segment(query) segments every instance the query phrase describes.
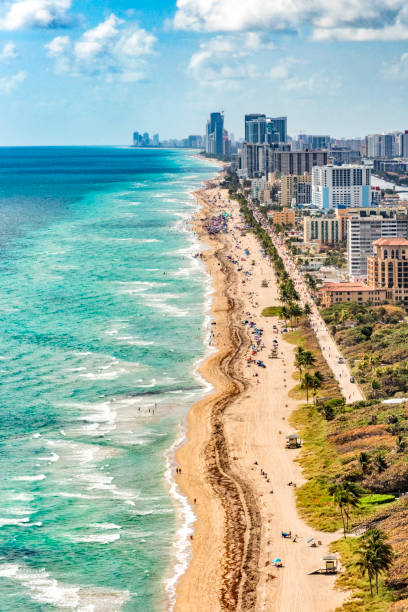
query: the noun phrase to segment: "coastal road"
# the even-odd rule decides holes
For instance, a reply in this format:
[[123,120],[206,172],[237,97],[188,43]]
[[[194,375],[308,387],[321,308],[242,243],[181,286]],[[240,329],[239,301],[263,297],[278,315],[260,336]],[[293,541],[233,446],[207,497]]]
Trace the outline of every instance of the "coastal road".
[[[324,356],[338,383],[343,396],[347,404],[365,399],[364,398],[357,384],[351,381],[351,374],[347,364],[329,331],[316,305],[312,299],[310,292],[303,277],[288,251],[285,247],[283,241],[272,229],[260,211],[250,204],[248,204],[258,222],[270,237],[285,265],[286,270],[295,285],[300,297],[299,303],[304,307],[307,303],[311,310],[310,319],[311,325],[314,330]],[[339,360],[344,361],[344,363],[339,363]]]

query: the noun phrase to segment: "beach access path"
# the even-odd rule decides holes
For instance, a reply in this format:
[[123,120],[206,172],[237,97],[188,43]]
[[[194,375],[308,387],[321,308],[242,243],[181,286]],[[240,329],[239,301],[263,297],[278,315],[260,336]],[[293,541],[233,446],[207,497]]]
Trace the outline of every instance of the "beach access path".
[[[352,376],[346,361],[343,357],[339,348],[330,333],[316,305],[313,300],[304,278],[284,245],[281,237],[275,233],[263,215],[255,206],[251,205],[250,207],[256,219],[271,238],[281,257],[284,262],[286,270],[292,279],[299,294],[300,298],[299,302],[303,308],[307,302],[311,310],[310,320],[323,354],[339,385],[341,391],[346,403],[351,403],[365,399],[357,383],[350,380]],[[339,359],[343,359],[343,363],[339,363]]]
[[[273,326],[280,327],[277,317],[261,317],[262,308],[280,304],[277,284],[271,262],[262,255],[259,243],[251,231],[243,236],[238,228],[243,223],[236,200],[229,202],[226,190],[210,189],[204,192],[206,200],[212,203],[213,214],[225,210],[233,213],[228,232],[206,241],[214,246],[204,254],[207,268],[214,276],[214,343],[220,351],[203,364],[200,371],[215,387],[215,392],[193,407],[188,418],[188,441],[176,455],[182,472],[178,482],[192,504],[197,515],[191,564],[178,584],[176,610],[210,612],[221,610],[299,612],[329,612],[342,604],[348,594],[334,589],[335,576],[312,574],[323,566],[322,557],[329,552],[329,543],[341,535],[319,532],[309,527],[297,513],[295,491],[304,481],[299,465],[295,461],[300,451],[285,448],[285,436],[294,432],[288,421],[291,412],[300,404],[287,394],[294,385],[294,347]],[[233,376],[246,382],[239,394],[229,396],[222,415],[229,466],[228,480],[238,483],[239,498],[219,499],[208,475],[208,458],[205,451],[211,431],[211,406],[231,385],[223,362],[234,346],[234,359],[228,364]],[[244,320],[254,321],[263,331],[262,340],[265,345],[255,358],[263,360],[267,368],[248,363],[253,338],[252,331]],[[243,533],[235,532],[228,527],[228,506],[243,503],[248,528]],[[278,341],[278,359],[268,359],[274,340]],[[253,605],[244,604],[249,584],[253,587]],[[225,605],[225,592],[233,584],[230,607]],[[230,582],[237,569],[242,581],[237,584]],[[238,334],[246,340],[237,346],[232,339]],[[259,533],[254,532],[253,517],[257,517]],[[275,567],[272,561],[281,558],[283,567]],[[282,538],[281,531],[291,532],[292,538]],[[262,280],[268,280],[268,287],[262,287]],[[252,583],[247,582],[248,572],[252,577]],[[255,538],[256,546],[250,546],[250,541]],[[233,538],[242,537],[243,543]]]

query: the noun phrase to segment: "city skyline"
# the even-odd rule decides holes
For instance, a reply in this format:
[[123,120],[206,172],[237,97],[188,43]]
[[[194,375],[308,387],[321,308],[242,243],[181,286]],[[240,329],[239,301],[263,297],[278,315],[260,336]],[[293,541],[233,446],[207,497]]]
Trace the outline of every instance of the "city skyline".
[[129,134],[141,124],[150,133],[158,132],[165,138],[181,138],[188,134],[201,134],[203,119],[215,110],[224,111],[227,129],[239,138],[244,137],[242,116],[247,113],[264,113],[268,116],[288,116],[288,134],[295,135],[303,132],[344,137],[361,137],[366,134],[403,129],[408,85],[408,25],[402,0],[392,0],[367,8],[363,0],[355,0],[348,11],[342,11],[342,3],[336,1],[325,7],[316,1],[310,3],[300,2],[284,10],[274,2],[255,2],[250,12],[244,1],[231,5],[230,1],[160,0],[153,5],[143,0],[136,7],[127,0],[103,1],[93,5],[73,0],[13,0],[4,3],[0,11],[0,145],[67,144],[128,144]]

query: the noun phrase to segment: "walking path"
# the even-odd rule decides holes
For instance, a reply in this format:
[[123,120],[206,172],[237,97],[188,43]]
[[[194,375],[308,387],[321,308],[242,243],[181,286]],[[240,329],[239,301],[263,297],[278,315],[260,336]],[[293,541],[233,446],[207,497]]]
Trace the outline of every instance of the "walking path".
[[[310,320],[324,356],[334,376],[338,382],[342,393],[347,403],[363,400],[364,398],[356,382],[351,382],[351,373],[336,343],[330,334],[325,323],[322,318],[316,305],[313,300],[303,277],[283,243],[282,239],[274,232],[261,212],[255,208],[255,206],[248,204],[258,222],[271,238],[277,250],[285,265],[286,270],[294,283],[300,297],[299,303],[304,307],[307,303],[311,310]],[[339,363],[340,359],[344,363]]]

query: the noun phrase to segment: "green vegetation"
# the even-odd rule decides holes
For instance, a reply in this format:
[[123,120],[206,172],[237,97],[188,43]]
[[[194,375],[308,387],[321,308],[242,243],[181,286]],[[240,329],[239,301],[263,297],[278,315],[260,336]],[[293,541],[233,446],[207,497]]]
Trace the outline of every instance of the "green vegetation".
[[329,487],[329,493],[332,497],[334,503],[339,510],[343,526],[344,539],[346,537],[346,533],[349,529],[349,526],[351,509],[355,509],[359,507],[361,498],[364,490],[355,483],[348,481],[344,481],[342,482],[338,482],[332,483]]
[[385,398],[408,393],[408,324],[405,310],[397,306],[388,305],[372,307],[353,303],[335,305],[322,310],[323,317],[331,329],[336,341],[352,367],[352,371],[367,398]]
[[271,307],[264,308],[261,313],[261,315],[267,317],[271,317],[280,316],[281,312],[281,307],[279,306],[269,306]]
[[392,591],[388,588],[385,580],[380,578],[379,581],[379,592],[371,595],[368,581],[366,577],[362,575],[361,567],[357,564],[359,557],[359,551],[361,547],[361,538],[349,538],[342,539],[332,544],[332,552],[336,552],[340,554],[341,560],[345,569],[339,576],[335,585],[347,591],[352,591],[352,598],[342,606],[341,611],[348,612],[388,612],[393,601]]

